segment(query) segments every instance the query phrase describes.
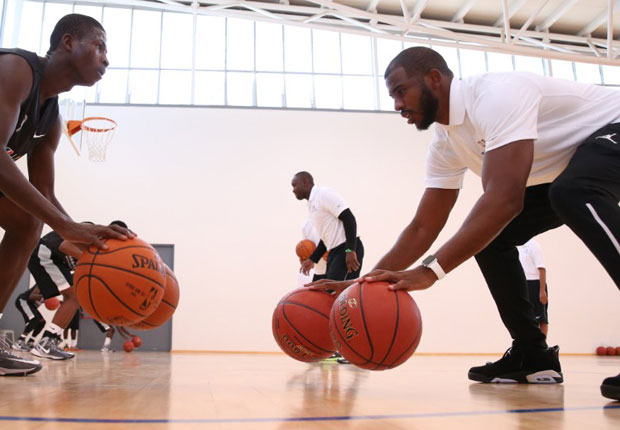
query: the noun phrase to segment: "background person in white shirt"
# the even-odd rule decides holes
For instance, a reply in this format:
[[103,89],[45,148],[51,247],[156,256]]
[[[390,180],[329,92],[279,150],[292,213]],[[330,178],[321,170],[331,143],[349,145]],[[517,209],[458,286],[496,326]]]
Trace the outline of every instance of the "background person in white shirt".
[[[401,234],[396,243],[364,280],[390,281],[395,289],[417,290],[426,289],[469,258],[475,257],[513,341],[512,347],[497,362],[469,369],[468,378],[482,382],[552,383],[563,381],[557,348],[548,348],[527,296],[526,279],[519,261],[516,246],[543,232],[565,224],[586,244],[618,286],[620,279],[620,94],[614,89],[549,78],[523,72],[489,73],[456,81],[442,56],[427,47],[413,47],[403,51],[392,60],[384,75],[396,111],[422,131],[435,122],[435,136],[428,151],[425,190],[414,218]],[[483,193],[456,234],[413,270],[405,270],[426,253],[441,232],[456,201],[465,171],[469,169],[482,177]],[[619,375],[604,380],[601,389],[603,396],[620,400],[620,379]],[[314,288],[340,289],[348,284],[319,282]]]
[[[301,287],[310,282],[316,281],[321,279],[325,279],[326,273],[326,260],[323,254],[315,265],[313,269],[306,274],[304,274],[300,269],[298,280],[298,286]],[[320,240],[319,234],[312,222],[309,216],[305,221],[302,227],[302,238],[312,241],[315,245],[319,245]]]
[[308,199],[311,222],[319,234],[320,240],[313,254],[301,264],[301,271],[307,275],[323,255],[325,251],[329,251],[325,279],[336,280],[354,279],[359,277],[364,254],[364,247],[357,233],[356,219],[347,204],[337,192],[329,188],[315,186],[313,178],[310,173],[303,171],[294,175],[291,183],[294,194],[298,200]]
[[524,271],[527,280],[528,296],[534,308],[534,314],[541,330],[547,337],[549,324],[548,317],[548,302],[547,275],[545,263],[542,249],[535,239],[530,239],[526,244],[517,247],[519,254],[519,259]]

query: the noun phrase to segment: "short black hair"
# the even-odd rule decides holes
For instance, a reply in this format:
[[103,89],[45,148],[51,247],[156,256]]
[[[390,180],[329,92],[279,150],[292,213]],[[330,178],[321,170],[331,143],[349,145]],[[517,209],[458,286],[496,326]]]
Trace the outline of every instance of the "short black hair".
[[314,185],[314,181],[312,176],[309,172],[305,171],[303,171],[296,173],[294,176],[299,178],[303,180],[304,181],[306,181],[311,184]]
[[48,54],[56,50],[65,34],[70,34],[78,39],[80,39],[87,35],[94,29],[99,29],[105,32],[103,26],[95,19],[89,16],[78,14],[69,14],[60,19],[56,24],[50,36],[50,47],[48,51]]
[[112,221],[109,225],[115,225],[120,226],[124,228],[128,228],[127,224],[125,222],[118,220],[114,220],[116,221]]
[[408,48],[400,52],[390,63],[386,69],[384,76],[385,80],[395,70],[400,67],[403,67],[408,77],[416,75],[422,77],[426,75],[433,68],[437,69],[443,74],[452,78],[454,76],[452,71],[449,68],[444,58],[437,52],[429,48],[420,46]]

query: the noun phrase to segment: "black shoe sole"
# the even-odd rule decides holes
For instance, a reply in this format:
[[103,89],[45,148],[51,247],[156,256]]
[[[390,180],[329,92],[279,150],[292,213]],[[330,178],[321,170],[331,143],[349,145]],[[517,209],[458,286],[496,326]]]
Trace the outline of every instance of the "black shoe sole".
[[42,369],[42,365],[38,367],[32,368],[33,369],[22,370],[18,372],[12,373],[0,374],[0,376],[26,376],[30,374],[36,373]]
[[[520,383],[543,384],[555,384],[563,382],[563,377],[561,373],[553,371],[548,371],[556,374],[554,375],[549,374],[541,377],[535,377],[534,375],[539,372],[527,373],[519,372],[519,373],[491,376],[469,371],[468,378],[471,380],[484,383]],[[534,379],[529,381],[528,376]]]
[[620,401],[620,386],[601,385],[601,392],[602,396],[611,399],[615,400]]

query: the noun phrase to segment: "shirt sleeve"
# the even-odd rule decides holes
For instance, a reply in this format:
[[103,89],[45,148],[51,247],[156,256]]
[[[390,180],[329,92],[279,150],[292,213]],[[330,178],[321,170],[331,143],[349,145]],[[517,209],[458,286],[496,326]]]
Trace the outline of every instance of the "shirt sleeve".
[[506,74],[500,78],[491,82],[483,82],[476,91],[475,100],[472,112],[472,122],[481,130],[485,143],[485,150],[490,151],[516,141],[538,138],[537,126],[538,120],[538,112],[542,96],[541,92],[537,85],[523,76]]
[[320,201],[320,206],[331,214],[337,218],[344,210],[349,208],[348,204],[344,200],[337,192],[331,189],[325,188],[323,191]]
[[465,173],[467,168],[451,147],[447,136],[443,128],[436,125],[435,134],[428,151],[426,160],[425,183],[425,188],[458,189],[462,188]]
[[537,242],[534,241],[530,243],[529,248],[531,257],[536,268],[546,268],[543,254],[542,249]]

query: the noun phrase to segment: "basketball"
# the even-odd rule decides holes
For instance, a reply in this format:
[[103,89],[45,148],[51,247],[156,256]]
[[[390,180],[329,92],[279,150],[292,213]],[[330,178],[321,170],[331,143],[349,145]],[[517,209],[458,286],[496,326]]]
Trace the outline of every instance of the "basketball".
[[329,334],[329,313],[335,300],[335,296],[323,291],[316,291],[305,288],[300,288],[289,293],[282,298],[275,308],[272,319],[272,329],[275,340],[281,349],[288,355],[297,360],[305,362],[312,362],[319,361],[332,355],[335,349]]
[[615,356],[616,354],[616,348],[610,346],[606,348],[606,354],[609,356]]
[[50,297],[52,298],[45,299],[45,307],[49,310],[57,310],[60,305],[60,300],[56,297]]
[[139,348],[142,344],[142,340],[141,338],[137,336],[133,336],[131,340],[135,348]]
[[180,295],[178,282],[172,270],[164,263],[164,267],[166,271],[166,280],[164,294],[162,300],[153,313],[144,319],[129,326],[132,328],[143,330],[150,330],[165,324],[172,316],[175,311],[178,304]]
[[78,259],[74,276],[74,284],[78,300],[83,309],[99,321],[112,325],[130,325],[147,317],[155,311],[163,298],[166,279],[166,272],[158,252],[144,241],[138,238],[123,240],[109,239],[104,242],[110,247],[106,250],[91,246]]
[[134,347],[134,343],[130,340],[128,340],[123,343],[123,348],[126,352],[130,352],[133,351]]
[[296,253],[302,262],[303,261],[309,258],[316,248],[316,245],[311,240],[305,239],[299,242],[296,246]]
[[335,302],[331,310],[329,327],[333,341],[340,353],[354,365],[368,370],[384,370],[393,368],[405,362],[416,350],[422,334],[422,324],[420,312],[412,297],[404,290],[390,291],[388,282],[379,282],[371,283],[353,284],[342,292]]
[[598,346],[596,350],[596,354],[599,356],[603,356],[607,355],[607,348],[604,346]]

